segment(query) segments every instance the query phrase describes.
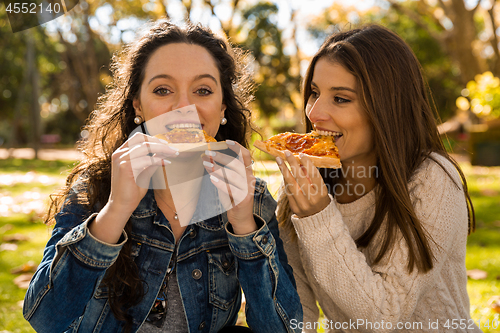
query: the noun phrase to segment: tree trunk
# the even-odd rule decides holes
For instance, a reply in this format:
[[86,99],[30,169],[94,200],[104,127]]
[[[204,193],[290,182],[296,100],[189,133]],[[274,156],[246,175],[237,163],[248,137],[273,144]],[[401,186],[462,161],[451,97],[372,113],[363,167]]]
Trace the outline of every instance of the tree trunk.
[[39,94],[39,81],[37,68],[36,63],[36,59],[34,43],[34,39],[32,32],[28,35],[27,48],[27,59],[28,69],[31,86],[30,114],[31,124],[31,136],[32,146],[34,150],[35,154],[34,158],[38,160],[38,154],[40,146],[40,141],[41,137],[40,130],[40,121]]
[[486,68],[484,61],[480,61],[480,53],[474,50],[477,39],[477,30],[474,21],[474,10],[467,10],[463,0],[452,0],[449,6],[443,8],[453,24],[452,30],[445,39],[445,45],[449,53],[458,64],[461,72],[461,78],[464,84],[473,79],[476,74],[484,72]]

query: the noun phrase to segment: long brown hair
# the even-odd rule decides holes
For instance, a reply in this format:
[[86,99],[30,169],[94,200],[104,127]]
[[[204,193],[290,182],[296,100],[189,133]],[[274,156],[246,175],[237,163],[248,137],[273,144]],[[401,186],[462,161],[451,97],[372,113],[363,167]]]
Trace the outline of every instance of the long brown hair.
[[[415,266],[421,272],[426,272],[433,268],[433,254],[429,243],[433,240],[428,237],[414,210],[408,188],[408,182],[415,171],[426,158],[432,158],[432,152],[442,155],[452,163],[460,175],[462,184],[456,185],[463,187],[467,202],[469,217],[469,233],[475,229],[475,216],[465,177],[458,164],[447,153],[438,132],[435,117],[439,118],[433,103],[431,107],[427,84],[423,76],[419,62],[409,46],[397,34],[377,24],[334,34],[327,39],[313,58],[308,68],[303,86],[304,112],[311,93],[311,83],[316,63],[322,58],[341,65],[356,77],[362,107],[365,111],[371,124],[373,132],[373,144],[377,160],[378,175],[377,179],[375,215],[367,230],[355,241],[359,248],[368,246],[386,220],[387,226],[380,249],[373,262],[378,263],[394,245],[397,231],[401,232],[409,248],[408,272],[412,272]],[[280,193],[278,213],[278,219],[284,229],[294,235],[293,226],[290,221],[291,211],[286,195]],[[334,184],[338,179],[331,178],[327,169],[319,170],[332,195]],[[306,118],[307,131],[313,130],[312,123]]]
[[[250,78],[250,74],[242,64],[246,54],[237,48],[233,48],[221,38],[215,36],[210,30],[199,25],[188,24],[183,29],[164,20],[159,20],[148,25],[141,37],[128,45],[112,58],[113,83],[107,87],[107,92],[100,98],[96,109],[91,115],[85,128],[89,134],[88,138],[79,142],[79,149],[84,153],[84,158],[71,172],[67,179],[65,187],[56,194],[51,195],[51,204],[44,223],[50,224],[54,222],[56,213],[60,210],[66,198],[73,198],[69,194],[75,183],[85,188],[76,198],[77,203],[86,206],[90,210],[102,208],[108,200],[111,188],[111,154],[126,141],[129,135],[137,126],[133,121],[135,116],[132,99],[137,96],[144,77],[146,65],[152,54],[162,46],[173,43],[184,43],[202,46],[211,54],[218,68],[223,92],[223,102],[226,106],[225,116],[228,124],[220,127],[216,137],[218,141],[230,139],[248,147],[248,134],[251,129],[249,121],[250,113],[248,107],[252,97],[253,84]],[[144,295],[144,287],[135,264],[131,257],[131,244],[130,237],[115,262],[107,271],[103,282],[108,287],[110,306],[116,318],[126,322],[125,331],[129,331],[132,323],[132,318],[127,314],[127,310],[140,302]],[[131,230],[130,220],[125,227],[126,232]]]

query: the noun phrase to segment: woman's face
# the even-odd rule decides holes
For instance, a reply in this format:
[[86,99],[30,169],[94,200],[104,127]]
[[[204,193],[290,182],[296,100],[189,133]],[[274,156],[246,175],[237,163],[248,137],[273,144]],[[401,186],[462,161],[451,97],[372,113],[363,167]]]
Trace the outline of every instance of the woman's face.
[[373,139],[372,130],[367,116],[360,103],[356,77],[339,64],[320,57],[315,66],[311,86],[312,92],[307,102],[306,109],[306,115],[313,124],[316,130],[323,134],[334,135],[341,159],[344,164],[351,163],[370,165],[374,165],[376,161],[373,146]]
[[176,127],[196,127],[200,125],[209,135],[214,137],[217,132],[226,107],[223,103],[223,95],[218,68],[212,56],[204,47],[182,43],[173,43],[158,48],[152,55],[146,65],[144,79],[141,85],[139,96],[133,100],[133,104],[137,116],[141,116],[146,122],[158,116],[192,104],[196,105],[199,117],[183,117],[181,121],[180,117],[167,117],[166,131]]

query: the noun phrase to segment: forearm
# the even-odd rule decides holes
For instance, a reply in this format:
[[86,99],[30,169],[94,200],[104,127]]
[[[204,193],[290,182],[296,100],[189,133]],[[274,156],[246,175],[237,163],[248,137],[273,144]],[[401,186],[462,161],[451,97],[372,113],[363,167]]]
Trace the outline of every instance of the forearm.
[[111,244],[116,244],[122,235],[125,226],[132,213],[127,209],[117,207],[110,202],[109,201],[97,215],[94,222],[89,225],[89,231],[94,237],[103,242]]

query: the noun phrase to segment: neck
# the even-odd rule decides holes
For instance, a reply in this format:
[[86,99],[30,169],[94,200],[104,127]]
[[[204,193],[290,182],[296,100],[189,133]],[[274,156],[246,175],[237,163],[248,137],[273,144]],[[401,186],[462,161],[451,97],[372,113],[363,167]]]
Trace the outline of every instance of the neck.
[[350,203],[362,197],[373,189],[376,185],[376,180],[379,171],[375,162],[366,162],[353,159],[342,161],[342,168],[340,178],[335,188],[335,197],[338,203]]
[[177,214],[179,222],[181,226],[187,226],[195,211],[201,187],[204,169],[201,161],[193,163],[192,160],[174,159],[172,163],[164,167],[159,168],[152,178],[155,189],[155,196],[158,198],[157,203],[164,214],[173,225],[175,215]]

